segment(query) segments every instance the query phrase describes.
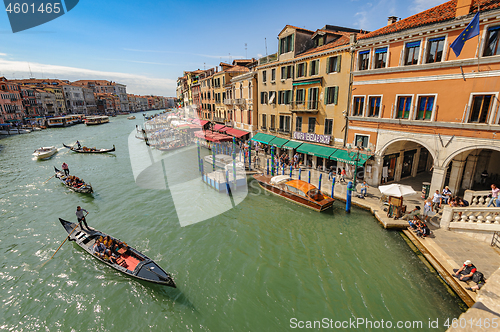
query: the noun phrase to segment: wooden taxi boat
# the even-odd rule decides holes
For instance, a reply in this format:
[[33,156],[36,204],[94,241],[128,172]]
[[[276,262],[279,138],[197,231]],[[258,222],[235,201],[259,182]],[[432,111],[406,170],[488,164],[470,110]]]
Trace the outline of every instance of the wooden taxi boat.
[[310,208],[319,212],[323,211],[331,207],[334,203],[334,199],[328,195],[320,191],[313,185],[305,181],[290,178],[289,176],[281,175],[272,177],[261,174],[255,174],[253,176],[262,188],[270,192],[302,206]]

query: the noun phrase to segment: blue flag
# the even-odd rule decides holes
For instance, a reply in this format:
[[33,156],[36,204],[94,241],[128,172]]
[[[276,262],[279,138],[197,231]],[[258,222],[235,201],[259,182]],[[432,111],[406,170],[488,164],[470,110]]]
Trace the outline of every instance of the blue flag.
[[453,50],[457,57],[459,56],[466,41],[478,35],[479,35],[479,11],[474,17],[473,19],[465,29],[460,34],[454,41],[450,46]]

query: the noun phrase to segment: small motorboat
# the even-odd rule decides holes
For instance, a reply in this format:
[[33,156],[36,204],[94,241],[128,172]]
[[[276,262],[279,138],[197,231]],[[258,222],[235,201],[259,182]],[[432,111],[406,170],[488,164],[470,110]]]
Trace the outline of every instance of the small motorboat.
[[282,197],[297,204],[310,208],[319,212],[323,211],[331,207],[334,202],[333,198],[317,189],[315,186],[305,181],[293,179],[286,175],[281,175],[272,177],[261,174],[255,174],[254,177],[262,188],[272,193]]
[[71,146],[65,145],[63,142],[63,146],[71,150],[72,151],[79,153],[106,153],[113,152],[115,151],[115,147],[114,144],[112,149],[104,149],[88,148],[84,146],[79,149]]
[[69,241],[74,241],[83,249],[93,257],[105,264],[131,277],[141,280],[176,288],[173,278],[151,259],[137,250],[127,245],[118,239],[109,236],[119,247],[118,254],[110,260],[108,256],[99,256],[94,253],[93,247],[97,239],[101,239],[106,238],[107,234],[93,229],[89,230],[81,229],[78,223],[73,223],[59,218],[60,222],[69,235]]
[[52,147],[42,147],[38,149],[36,149],[32,155],[36,157],[39,160],[48,158],[58,152],[57,148],[54,146],[50,146]]
[[57,178],[67,187],[71,190],[75,191],[75,192],[88,194],[93,192],[93,188],[90,184],[86,184],[82,179],[77,178],[79,183],[75,186],[74,186],[67,182],[68,178],[69,177],[64,174],[64,172],[59,170],[55,167],[54,168],[56,173],[55,176]]
[[126,118],[130,120],[136,119],[136,117],[134,116],[130,116]]

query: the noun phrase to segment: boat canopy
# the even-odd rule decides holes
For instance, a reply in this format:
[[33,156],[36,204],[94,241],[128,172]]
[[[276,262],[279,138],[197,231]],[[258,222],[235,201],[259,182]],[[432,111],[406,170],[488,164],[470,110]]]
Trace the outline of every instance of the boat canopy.
[[300,180],[292,180],[288,182],[287,181],[286,185],[293,187],[303,192],[303,193],[307,193],[311,190],[315,189],[317,188],[313,185],[308,183],[308,182]]
[[290,177],[286,175],[278,175],[280,176],[275,176],[271,178],[270,183],[274,185],[280,184],[291,180],[291,177]]

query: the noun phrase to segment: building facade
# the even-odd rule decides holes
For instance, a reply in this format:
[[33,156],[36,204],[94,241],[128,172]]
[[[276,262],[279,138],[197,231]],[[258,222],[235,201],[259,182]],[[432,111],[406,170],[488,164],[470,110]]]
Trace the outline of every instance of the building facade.
[[[498,98],[500,87],[500,50],[498,43],[500,28],[500,4],[495,1],[483,1],[481,5],[479,36],[466,42],[458,57],[449,46],[459,36],[477,12],[477,3],[472,0],[450,1],[408,18],[398,21],[390,21],[387,26],[359,38],[356,46],[353,79],[353,89],[349,114],[349,128],[348,143],[358,142],[375,151],[374,160],[368,162],[370,171],[364,176],[372,186],[426,173],[431,183],[431,192],[448,184],[454,194],[466,189],[486,189],[489,183],[498,179],[498,164],[500,160],[500,141],[497,137],[500,127],[500,118]],[[480,175],[486,171],[488,179],[482,180]]]
[[[277,145],[278,153],[286,152],[291,156],[299,152],[304,165],[324,169],[336,165],[338,159],[332,157],[336,150],[343,147],[346,134],[346,121],[344,115],[349,105],[351,49],[354,43],[357,30],[327,25],[321,29],[313,31],[288,25],[278,35],[279,44],[278,53],[259,59],[258,74],[258,93],[259,113],[258,120],[259,132],[292,141],[285,152]],[[318,145],[322,153],[314,153]],[[300,149],[293,148],[302,144]]]
[[16,83],[11,82],[4,77],[0,77],[0,111],[2,114],[2,123],[8,123],[21,122],[24,117],[24,108],[22,100],[21,91],[20,86]]

